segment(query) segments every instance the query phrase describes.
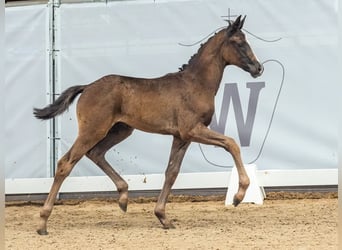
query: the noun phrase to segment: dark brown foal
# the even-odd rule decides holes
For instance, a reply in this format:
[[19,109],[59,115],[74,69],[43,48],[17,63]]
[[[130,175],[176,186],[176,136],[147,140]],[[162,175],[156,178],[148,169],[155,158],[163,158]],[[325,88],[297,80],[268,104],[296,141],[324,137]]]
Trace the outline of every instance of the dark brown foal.
[[51,213],[58,192],[64,180],[70,173],[75,164],[85,155],[89,158],[105,172],[115,184],[119,193],[119,207],[126,212],[128,199],[128,186],[126,182],[109,164],[104,157],[106,152],[113,146],[128,137],[135,128],[146,132],[173,135],[173,141],[168,165],[165,174],[165,182],[155,208],[155,213],[164,228],[172,228],[172,224],[165,214],[165,208],[169,194],[179,172],[184,155],[190,143],[195,142],[219,146],[223,148],[233,156],[239,177],[239,188],[234,200],[234,205],[238,205],[244,197],[249,181],[241,159],[239,147],[234,140],[207,128],[211,121],[214,111],[214,99],[219,87],[225,67],[229,65],[235,65],[248,72],[254,77],[259,76],[263,70],[246,40],[245,35],[241,30],[245,19],[240,16],[233,23],[210,38],[179,72],[168,74],[159,78],[147,79],[115,75],[108,75],[88,85],[71,87],[61,94],[55,102],[42,109],[34,109],[34,115],[40,119],[49,119],[63,113],[78,95],[81,94],[77,104],[77,115],[79,132],[76,140],[71,148],[58,162],[57,169],[51,190],[40,213],[41,222],[38,230],[38,234],[47,234],[47,221]]

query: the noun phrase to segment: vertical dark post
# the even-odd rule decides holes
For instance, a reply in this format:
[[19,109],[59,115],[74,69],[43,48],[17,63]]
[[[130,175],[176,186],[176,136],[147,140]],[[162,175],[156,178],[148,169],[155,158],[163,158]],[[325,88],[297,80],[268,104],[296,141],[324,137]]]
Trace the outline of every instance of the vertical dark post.
[[[60,5],[60,0],[50,0],[49,3],[49,81],[50,103],[54,102],[58,94],[57,83],[57,54],[58,50],[56,47],[56,43],[57,27],[56,23],[57,11]],[[58,129],[57,118],[53,118],[50,122],[50,177],[53,177],[55,173],[55,170],[58,157],[58,144],[57,140],[59,139],[58,133]]]
[[4,2],[6,1],[1,1],[0,4],[0,63],[0,118],[2,121],[0,124],[0,249],[5,249],[5,217],[4,215],[5,203],[5,147],[4,138],[5,140],[5,126],[3,118],[5,117],[5,86],[4,81],[5,83],[4,64],[5,66],[4,60],[5,56],[4,49],[5,20],[4,9],[5,5]]

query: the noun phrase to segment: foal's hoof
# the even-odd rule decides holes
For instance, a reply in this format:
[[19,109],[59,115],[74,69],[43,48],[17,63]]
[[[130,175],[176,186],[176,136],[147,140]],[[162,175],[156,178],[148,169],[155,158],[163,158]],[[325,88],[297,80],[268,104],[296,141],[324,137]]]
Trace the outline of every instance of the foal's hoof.
[[119,206],[120,208],[123,212],[127,212],[127,202],[123,203],[119,202]]
[[239,205],[240,204],[242,200],[238,198],[237,198],[236,194],[233,199],[233,204],[235,207]]
[[39,229],[38,228],[37,233],[40,235],[48,235],[48,234],[47,230]]
[[170,220],[166,219],[161,219],[160,221],[163,226],[163,229],[174,229],[176,228],[172,222]]
[[124,212],[127,212],[128,198],[127,192],[125,193],[121,193],[120,196],[119,201],[118,201],[120,209]]
[[163,229],[175,229],[176,227],[170,222],[171,223],[163,224]]

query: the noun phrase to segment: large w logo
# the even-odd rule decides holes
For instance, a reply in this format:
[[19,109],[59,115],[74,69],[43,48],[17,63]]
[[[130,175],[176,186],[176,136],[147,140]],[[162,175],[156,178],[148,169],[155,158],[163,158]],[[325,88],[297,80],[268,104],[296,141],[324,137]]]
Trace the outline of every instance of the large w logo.
[[215,113],[213,116],[212,121],[210,125],[210,128],[225,135],[225,131],[227,122],[228,113],[230,106],[232,102],[234,111],[238,134],[241,146],[246,147],[250,145],[251,137],[253,129],[259,96],[261,89],[265,87],[265,82],[247,82],[246,87],[250,89],[250,93],[249,98],[247,111],[246,115],[246,119],[244,119],[240,97],[237,85],[236,83],[225,84],[222,105],[219,120],[217,118]]

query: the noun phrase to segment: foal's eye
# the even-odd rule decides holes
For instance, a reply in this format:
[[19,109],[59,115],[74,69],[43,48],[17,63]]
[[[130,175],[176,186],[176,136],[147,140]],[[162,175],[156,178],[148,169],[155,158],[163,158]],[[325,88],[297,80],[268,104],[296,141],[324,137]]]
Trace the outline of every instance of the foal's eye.
[[233,38],[232,43],[239,47],[243,46],[244,43],[243,42],[241,39],[237,38],[238,39],[234,39]]
[[243,42],[239,41],[235,43],[237,44],[236,45],[240,47],[243,45]]

